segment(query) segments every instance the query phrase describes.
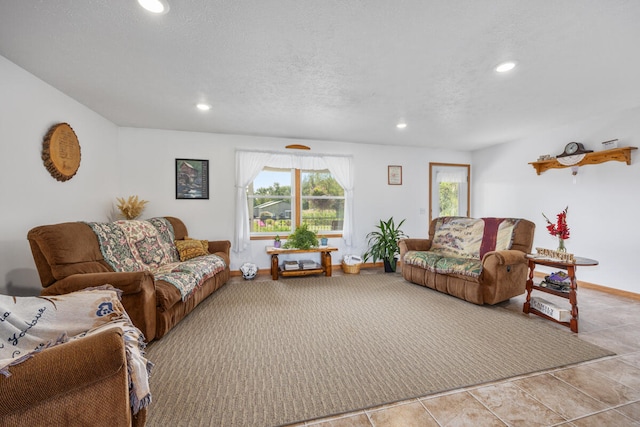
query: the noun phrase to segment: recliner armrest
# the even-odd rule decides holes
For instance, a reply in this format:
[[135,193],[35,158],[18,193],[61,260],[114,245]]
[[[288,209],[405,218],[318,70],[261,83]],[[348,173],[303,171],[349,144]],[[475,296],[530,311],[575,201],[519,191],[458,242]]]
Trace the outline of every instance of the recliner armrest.
[[230,264],[230,254],[231,242],[227,240],[222,240],[220,241],[209,241],[208,249],[209,253],[218,255],[224,259],[228,268]]
[[209,241],[208,243],[208,247],[209,253],[213,254],[219,252],[225,253],[228,257],[230,253],[231,243],[229,240],[221,240],[219,241]]
[[401,239],[398,244],[400,250],[401,258],[403,257],[406,252],[411,251],[428,251],[431,246],[431,239],[426,239],[409,238],[405,239]]
[[69,293],[87,288],[100,286],[108,284],[123,291],[122,298],[122,303],[132,322],[137,328],[141,330],[147,342],[154,339],[156,331],[156,314],[157,298],[154,277],[149,271],[140,272],[119,272],[75,274],[58,281],[41,291],[41,295],[57,295]]
[[517,250],[504,250],[500,251],[495,251],[487,252],[484,256],[482,260],[484,264],[490,260],[494,263],[500,265],[509,265],[522,263],[526,263],[527,261],[526,257],[524,252]]
[[87,288],[100,286],[108,284],[123,291],[123,295],[128,295],[138,293],[145,287],[149,287],[154,290],[153,275],[147,271],[140,272],[119,272],[97,273],[76,274],[66,277],[43,289],[41,295],[58,295],[65,294],[81,290]]
[[124,341],[121,330],[114,327],[99,333],[67,342],[41,351],[25,361],[8,369],[12,376],[6,377],[0,375],[0,392],[3,402],[0,406],[0,424],[6,425],[3,421],[4,417],[19,411],[29,411],[29,408],[41,402],[59,398],[60,402],[64,402],[64,396],[73,392],[102,382],[108,377],[121,376],[120,387],[104,398],[126,400],[125,408],[129,406],[128,391],[128,382]]

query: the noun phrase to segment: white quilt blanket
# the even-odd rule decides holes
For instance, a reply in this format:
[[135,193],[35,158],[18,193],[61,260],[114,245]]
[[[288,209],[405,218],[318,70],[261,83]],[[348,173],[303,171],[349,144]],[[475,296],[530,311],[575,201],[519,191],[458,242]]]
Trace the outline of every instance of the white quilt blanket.
[[108,328],[117,327],[123,331],[128,369],[131,407],[134,414],[151,402],[148,376],[153,364],[144,357],[144,338],[140,330],[133,325],[120,301],[120,291],[110,286],[102,286],[59,296],[19,297],[0,295],[0,374],[11,376],[10,367],[34,357],[41,351],[52,346],[100,332]]

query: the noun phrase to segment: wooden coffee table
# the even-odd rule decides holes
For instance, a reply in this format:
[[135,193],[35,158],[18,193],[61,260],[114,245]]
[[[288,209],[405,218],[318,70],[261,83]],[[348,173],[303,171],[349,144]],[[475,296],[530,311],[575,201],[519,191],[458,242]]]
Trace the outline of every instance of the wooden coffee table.
[[[326,246],[327,247],[318,247],[307,249],[287,249],[270,247],[266,247],[266,253],[271,255],[271,274],[273,280],[278,280],[280,275],[284,277],[295,276],[303,276],[317,274],[323,274],[329,278],[332,274],[332,267],[331,252],[338,251],[338,248]],[[321,262],[320,264],[320,268],[311,269],[289,270],[283,270],[279,268],[279,255],[286,254],[295,254],[297,253],[320,253]]]

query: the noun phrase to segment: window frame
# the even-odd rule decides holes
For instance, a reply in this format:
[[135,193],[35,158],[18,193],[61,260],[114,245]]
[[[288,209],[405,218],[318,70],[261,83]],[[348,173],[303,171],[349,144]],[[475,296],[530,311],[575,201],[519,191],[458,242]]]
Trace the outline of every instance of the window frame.
[[[302,172],[322,172],[327,171],[343,190],[343,196],[327,196],[327,199],[339,199],[346,203],[346,190],[337,181],[329,169],[316,170],[310,169],[291,168],[290,170],[293,175],[292,186],[291,184],[292,195],[279,197],[290,197],[291,202],[292,218],[292,229],[284,233],[260,233],[250,232],[250,240],[271,240],[275,238],[276,234],[285,239],[297,229],[302,223],[302,203],[304,199],[311,200],[315,198],[312,196],[302,196]],[[331,231],[316,234],[332,238],[339,238],[343,237],[343,229],[335,232]],[[288,170],[283,168],[272,168],[268,166],[263,166],[261,172],[267,169]],[[253,200],[253,196],[248,196],[247,200]],[[343,225],[345,219],[343,215]]]

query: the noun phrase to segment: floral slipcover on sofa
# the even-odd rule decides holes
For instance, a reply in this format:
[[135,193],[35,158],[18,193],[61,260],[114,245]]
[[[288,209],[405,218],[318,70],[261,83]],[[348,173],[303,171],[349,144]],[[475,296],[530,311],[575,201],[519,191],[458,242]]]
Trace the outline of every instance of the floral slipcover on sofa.
[[180,219],[173,217],[160,217],[144,221],[130,220],[101,223],[72,222],[34,227],[27,235],[43,288],[41,295],[60,295],[91,287],[108,284],[123,291],[122,302],[134,325],[142,331],[147,341],[160,338],[196,307],[200,302],[227,282],[230,274],[229,265],[230,242],[226,240],[210,241],[189,239],[186,227]]
[[525,255],[531,251],[535,226],[530,220],[512,218],[486,218],[442,217],[431,221],[428,239],[404,239],[399,242],[402,266],[402,275],[407,280],[457,297],[476,304],[495,304],[521,294],[525,291],[528,266]]

